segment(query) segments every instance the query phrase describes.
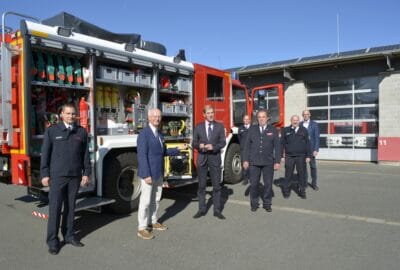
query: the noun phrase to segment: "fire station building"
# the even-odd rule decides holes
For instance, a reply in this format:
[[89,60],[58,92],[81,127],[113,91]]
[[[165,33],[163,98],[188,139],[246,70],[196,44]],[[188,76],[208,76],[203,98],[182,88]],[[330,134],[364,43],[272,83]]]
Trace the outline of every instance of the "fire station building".
[[251,89],[267,84],[284,83],[284,121],[286,126],[290,124],[290,117],[295,114],[301,116],[302,110],[308,108],[311,113],[311,118],[319,123],[321,133],[319,158],[331,160],[372,161],[382,163],[400,164],[400,44],[316,56],[294,59],[283,61],[247,66],[231,69],[235,73],[237,78]]

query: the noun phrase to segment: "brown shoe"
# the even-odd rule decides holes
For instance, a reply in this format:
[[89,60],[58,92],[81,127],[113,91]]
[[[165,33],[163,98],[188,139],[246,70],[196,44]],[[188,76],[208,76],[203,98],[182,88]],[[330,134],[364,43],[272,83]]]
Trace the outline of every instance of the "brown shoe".
[[145,230],[138,230],[137,235],[139,237],[146,240],[150,240],[154,238],[154,235],[150,232],[148,230],[144,229]]
[[152,224],[150,227],[151,228],[154,230],[163,231],[167,230],[169,228],[166,225],[162,224],[157,222],[157,223]]

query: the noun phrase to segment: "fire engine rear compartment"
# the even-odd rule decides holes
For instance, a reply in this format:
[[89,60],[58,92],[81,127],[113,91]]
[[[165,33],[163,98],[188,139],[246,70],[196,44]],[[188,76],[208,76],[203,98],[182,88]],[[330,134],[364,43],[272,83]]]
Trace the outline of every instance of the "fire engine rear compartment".
[[[192,129],[192,66],[187,65],[181,66],[171,61],[169,66],[165,61],[171,58],[164,57],[159,60],[157,55],[151,54],[154,59],[150,59],[147,53],[147,59],[126,56],[127,52],[113,53],[83,46],[79,47],[76,43],[57,36],[53,39],[30,28],[37,25],[22,21],[23,29],[19,38],[22,55],[18,67],[23,69],[21,79],[26,87],[19,90],[26,95],[24,110],[19,112],[24,117],[25,135],[28,161],[26,174],[29,193],[36,195],[42,195],[48,191],[40,185],[40,154],[44,131],[49,125],[59,122],[60,106],[66,102],[73,103],[78,110],[78,122],[89,132],[91,161],[93,170],[89,187],[80,190],[81,197],[91,194],[100,198],[108,198],[107,203],[117,201],[116,212],[126,212],[136,207],[140,188],[140,184],[136,176],[136,136],[147,124],[147,109],[157,107],[163,112],[163,120],[161,128],[167,143],[167,147],[174,147],[182,143],[190,143]],[[193,182],[192,169],[192,153],[190,148],[180,156],[165,160],[166,172],[165,177],[175,186]],[[119,167],[117,175],[110,167]],[[14,110],[21,108],[16,104]],[[115,173],[110,175],[109,170]],[[109,190],[111,186],[115,189]]]
[[[13,139],[5,142],[0,160],[4,173],[9,173],[13,184],[26,185],[29,193],[39,196],[46,195],[48,188],[42,188],[40,176],[40,152],[46,127],[63,120],[59,118],[60,106],[66,102],[73,103],[77,109],[78,123],[88,131],[92,173],[89,187],[81,188],[77,210],[105,205],[116,213],[129,213],[137,207],[139,198],[141,181],[137,177],[137,162],[136,151],[138,134],[147,124],[147,110],[156,107],[162,111],[161,131],[164,136],[167,147],[175,147],[185,143],[191,144],[193,126],[202,120],[202,109],[207,102],[215,107],[219,121],[223,122],[226,132],[227,147],[223,151],[224,179],[228,184],[240,181],[241,171],[239,149],[235,125],[248,110],[247,89],[243,86],[233,89],[230,75],[221,70],[185,61],[185,56],[182,50],[174,58],[161,53],[162,45],[142,41],[135,43],[106,40],[99,36],[91,36],[64,26],[51,26],[22,20],[20,28],[6,47],[19,52],[10,57],[13,82],[2,89],[9,89],[11,102],[10,115],[6,120],[13,123],[8,131]],[[190,147],[178,156],[165,158],[165,179],[171,188],[196,182],[193,151]],[[236,107],[234,118],[231,110]],[[2,108],[8,104],[2,101]]]

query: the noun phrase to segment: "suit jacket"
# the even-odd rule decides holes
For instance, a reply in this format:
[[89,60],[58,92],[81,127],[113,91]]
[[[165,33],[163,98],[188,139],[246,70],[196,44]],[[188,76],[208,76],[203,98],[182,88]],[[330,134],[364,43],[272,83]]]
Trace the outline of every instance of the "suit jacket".
[[[208,160],[210,164],[214,166],[221,166],[221,150],[226,144],[226,140],[224,126],[220,123],[213,121],[213,130],[211,138],[208,140],[206,131],[205,122],[200,123],[195,127],[193,137],[193,148],[198,151],[197,164],[204,167]],[[212,144],[213,148],[213,151],[204,151],[198,147],[201,143],[208,144]]]
[[253,125],[249,128],[247,136],[244,147],[244,156],[243,161],[248,161],[250,165],[259,166],[271,165],[275,163],[280,163],[281,155],[281,146],[277,130],[271,125],[267,125],[263,133],[260,133],[260,127],[257,123],[257,125]]
[[152,177],[152,180],[156,180],[164,176],[164,155],[179,155],[180,151],[176,148],[172,148],[168,149],[165,146],[164,138],[160,131],[158,134],[158,139],[154,134],[152,130],[149,125],[140,132],[137,142],[138,160],[138,176],[143,179],[148,177]]
[[42,148],[41,162],[40,166],[41,170],[41,177],[48,177],[52,178],[57,177],[81,177],[82,175],[89,176],[91,172],[91,168],[88,145],[88,138],[86,130],[82,127],[75,124],[70,132],[62,121],[47,128],[44,134],[44,138]]
[[[309,125],[307,129],[309,136],[311,151],[311,153],[315,151],[319,152],[320,140],[320,132],[318,123],[310,119]],[[304,121],[300,122],[300,126],[304,126],[303,125]]]

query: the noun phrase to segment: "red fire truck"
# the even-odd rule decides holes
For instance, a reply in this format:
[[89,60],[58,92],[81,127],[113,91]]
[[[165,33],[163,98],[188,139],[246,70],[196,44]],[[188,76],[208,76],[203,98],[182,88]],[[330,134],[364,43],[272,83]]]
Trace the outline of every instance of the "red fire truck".
[[[215,109],[216,119],[225,125],[227,145],[223,151],[223,181],[230,183],[239,182],[241,175],[240,152],[237,136],[237,127],[241,122],[243,115],[251,112],[247,90],[240,82],[232,80],[229,73],[199,64],[193,64],[185,60],[184,50],[174,57],[166,56],[164,46],[157,43],[145,41],[137,34],[114,34],[66,13],[39,22],[31,17],[8,11],[3,16],[3,24],[1,46],[1,89],[0,128],[1,134],[0,179],[5,182],[28,187],[28,193],[40,197],[45,196],[48,190],[40,185],[40,158],[44,130],[49,126],[59,121],[59,112],[61,104],[72,101],[78,109],[80,123],[89,133],[92,173],[89,187],[80,188],[77,210],[107,205],[115,213],[128,213],[137,207],[140,190],[140,182],[137,176],[136,146],[138,133],[147,125],[147,109],[159,107],[163,115],[162,130],[169,148],[180,144],[191,143],[194,125],[203,120],[202,110],[205,104],[212,104]],[[171,188],[196,182],[195,153],[189,148],[179,156],[165,158],[165,178]],[[9,14],[24,17],[19,31],[6,32],[4,20]]]

